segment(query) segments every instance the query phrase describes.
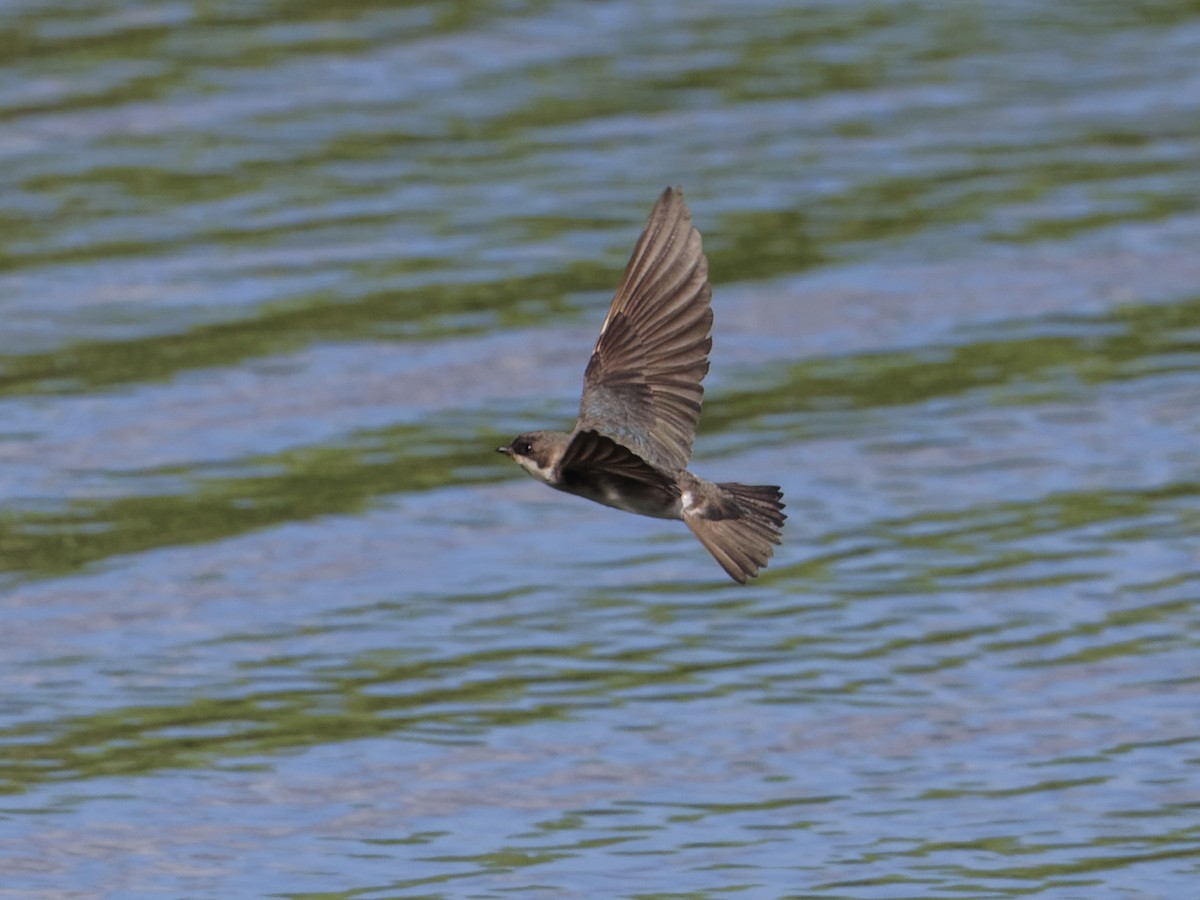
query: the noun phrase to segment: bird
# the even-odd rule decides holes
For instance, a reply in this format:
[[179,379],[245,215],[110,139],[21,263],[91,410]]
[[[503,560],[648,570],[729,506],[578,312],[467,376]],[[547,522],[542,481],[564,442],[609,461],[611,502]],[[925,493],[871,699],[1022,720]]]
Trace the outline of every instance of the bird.
[[551,487],[617,509],[655,518],[681,520],[732,579],[743,584],[760,573],[780,543],[785,516],[780,486],[710,482],[688,471],[703,398],[702,380],[708,372],[713,318],[707,258],[681,189],[668,186],[657,199],[622,276],[585,371],[578,421],[571,432],[529,431],[496,450],[508,456],[528,474]]

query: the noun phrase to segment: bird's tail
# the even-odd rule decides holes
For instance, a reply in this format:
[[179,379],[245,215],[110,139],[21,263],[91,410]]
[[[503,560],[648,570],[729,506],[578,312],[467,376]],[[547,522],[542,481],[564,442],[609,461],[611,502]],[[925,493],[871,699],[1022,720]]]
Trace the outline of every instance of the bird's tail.
[[782,494],[778,486],[750,486],[734,483],[719,483],[712,486],[720,490],[707,502],[684,508],[683,519],[689,528],[733,580],[744,584],[764,567],[773,553],[773,545],[781,544],[781,532],[786,516],[783,512]]

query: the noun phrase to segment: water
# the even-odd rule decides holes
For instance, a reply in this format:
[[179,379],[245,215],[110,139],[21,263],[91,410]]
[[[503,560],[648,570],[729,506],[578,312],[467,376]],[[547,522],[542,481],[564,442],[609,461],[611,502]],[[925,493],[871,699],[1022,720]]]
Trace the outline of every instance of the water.
[[[684,3],[124,4],[6,3],[0,23],[0,897],[434,897],[1189,897],[1200,875],[1200,252],[1200,15],[1191,4]],[[627,516],[542,489],[491,450],[520,430],[571,424],[587,351],[652,199],[668,184],[683,184],[709,254],[715,288],[716,340],[694,469],[709,478],[783,484],[792,517],[773,565],[749,588],[731,584],[681,525]]]

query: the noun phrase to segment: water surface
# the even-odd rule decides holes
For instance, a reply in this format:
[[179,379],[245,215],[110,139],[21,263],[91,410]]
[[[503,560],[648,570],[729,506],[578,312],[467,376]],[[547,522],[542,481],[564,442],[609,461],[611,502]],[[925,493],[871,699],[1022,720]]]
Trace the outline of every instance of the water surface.
[[[1200,877],[1200,456],[1200,16],[1190,4],[668,3],[146,4],[7,3],[0,17],[0,894],[35,898],[247,897],[1185,897]],[[716,334],[694,469],[713,479],[782,483],[792,517],[773,565],[750,587],[733,585],[681,526],[621,514],[542,489],[491,450],[520,430],[570,425],[588,349],[648,208],[665,184],[682,184],[704,237],[715,288]]]

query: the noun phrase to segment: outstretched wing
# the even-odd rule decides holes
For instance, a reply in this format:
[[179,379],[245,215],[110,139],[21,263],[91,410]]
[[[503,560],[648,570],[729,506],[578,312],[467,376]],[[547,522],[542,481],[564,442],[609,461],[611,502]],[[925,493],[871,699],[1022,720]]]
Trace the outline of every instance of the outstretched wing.
[[679,189],[668,188],[658,199],[624,273],[585,373],[583,395],[575,435],[594,430],[627,448],[651,466],[671,473],[685,468],[690,457],[703,395],[701,382],[707,372],[712,320],[711,293],[700,237]]
[[581,431],[574,435],[558,464],[559,476],[565,480],[581,476],[585,477],[605,474],[643,485],[677,493],[674,478],[651,466],[631,450],[607,437],[592,431]]
[[574,435],[557,466],[557,473],[563,489],[607,505],[651,516],[673,517],[681,495],[674,475],[654,468],[629,449],[607,437],[592,431],[582,431]]

